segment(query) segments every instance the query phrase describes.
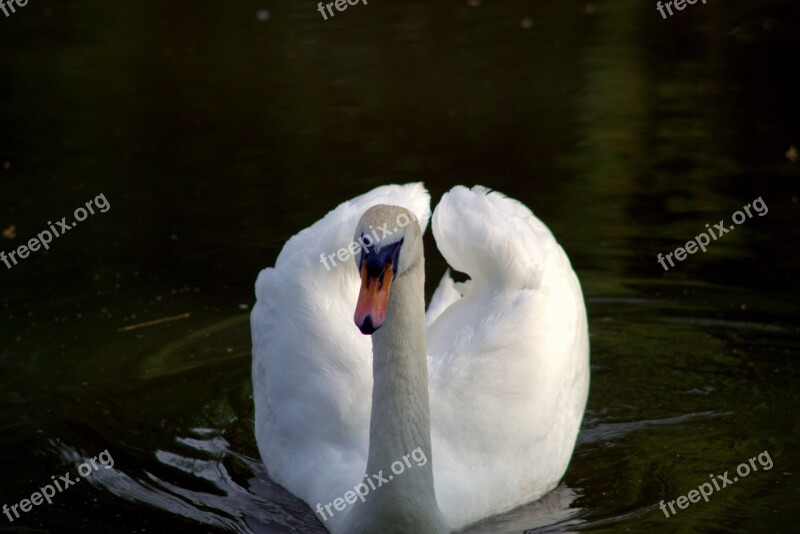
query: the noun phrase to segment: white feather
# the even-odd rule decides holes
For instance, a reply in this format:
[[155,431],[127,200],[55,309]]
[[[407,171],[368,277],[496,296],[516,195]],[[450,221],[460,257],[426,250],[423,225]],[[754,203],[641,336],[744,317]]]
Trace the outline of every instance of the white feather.
[[[482,188],[456,187],[443,197],[433,216],[433,232],[439,249],[453,269],[469,274],[471,281],[455,285],[447,272],[433,296],[426,316],[434,483],[441,513],[455,529],[536,499],[557,485],[569,462],[585,405],[589,382],[587,324],[580,286],[566,255],[546,227],[522,203]],[[367,463],[372,386],[371,338],[361,334],[352,322],[360,280],[352,258],[327,271],[319,259],[349,245],[360,217],[367,208],[379,204],[400,205],[416,214],[424,233],[429,211],[429,195],[421,184],[381,187],[343,204],[286,242],[274,268],[262,270],[256,284],[257,302],[251,317],[253,340],[253,377],[257,443],[271,477],[312,506],[329,504],[362,481]],[[336,513],[324,524],[335,533],[346,513]]]

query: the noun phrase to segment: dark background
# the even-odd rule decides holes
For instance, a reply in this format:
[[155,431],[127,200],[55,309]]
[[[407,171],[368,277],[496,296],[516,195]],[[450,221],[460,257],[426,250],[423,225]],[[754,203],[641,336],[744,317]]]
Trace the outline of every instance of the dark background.
[[[0,13],[0,231],[0,250],[9,252],[102,192],[111,205],[9,270],[0,263],[0,504],[13,505],[64,472],[107,449],[116,462],[113,470],[98,472],[11,524],[0,514],[0,528],[88,532],[219,531],[319,532],[322,528],[304,504],[267,480],[253,440],[248,315],[257,271],[273,263],[284,242],[341,202],[381,184],[424,181],[435,201],[455,184],[490,186],[522,201],[547,223],[572,259],[587,298],[592,347],[592,385],[582,435],[561,490],[571,496],[551,517],[532,506],[507,515],[515,527],[481,526],[478,531],[566,530],[794,530],[798,511],[800,304],[799,267],[800,166],[788,151],[800,141],[800,4],[788,1],[700,2],[664,21],[651,1],[544,2],[522,1],[368,1],[324,21],[311,1],[139,2],[30,2],[7,18]],[[757,472],[667,520],[656,507],[767,449],[775,468]],[[666,254],[760,196],[769,209],[665,273],[655,255]],[[428,292],[446,267],[427,234]],[[120,328],[183,314],[189,317],[126,332]]]

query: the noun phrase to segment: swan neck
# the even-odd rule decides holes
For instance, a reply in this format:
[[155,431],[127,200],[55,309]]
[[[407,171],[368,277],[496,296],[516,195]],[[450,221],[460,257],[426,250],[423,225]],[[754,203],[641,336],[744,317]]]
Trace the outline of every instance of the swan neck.
[[433,484],[431,461],[430,415],[428,391],[427,351],[424,308],[424,263],[419,261],[397,278],[392,287],[384,324],[373,336],[373,386],[368,473],[376,473],[381,469],[390,472],[392,464],[419,448],[427,460],[426,465],[418,466],[411,460],[412,466],[395,478],[400,482],[404,479],[428,482],[432,492]]
[[[424,265],[421,259],[400,275],[392,285],[383,326],[373,334],[373,384],[369,447],[366,477],[381,476],[386,482],[369,494],[365,503],[353,510],[348,527],[347,534],[377,532],[421,532],[436,534],[450,531],[437,503],[433,479],[428,381],[426,329],[424,302]],[[386,525],[393,525],[393,529],[386,530]]]
[[372,413],[370,431],[369,467],[388,469],[391,464],[418,447],[430,458],[430,415],[428,393],[427,350],[424,309],[424,267],[420,261],[396,280],[393,284],[383,327],[373,334],[373,380]]

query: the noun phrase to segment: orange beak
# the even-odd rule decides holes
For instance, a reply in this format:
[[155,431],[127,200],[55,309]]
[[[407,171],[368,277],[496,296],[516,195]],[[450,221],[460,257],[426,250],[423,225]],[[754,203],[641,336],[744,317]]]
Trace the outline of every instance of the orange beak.
[[366,258],[361,263],[361,277],[362,281],[354,317],[355,323],[363,334],[370,335],[383,325],[390,292],[390,288],[394,278],[394,274],[391,262],[387,262],[384,269],[378,277],[372,277],[368,274]]

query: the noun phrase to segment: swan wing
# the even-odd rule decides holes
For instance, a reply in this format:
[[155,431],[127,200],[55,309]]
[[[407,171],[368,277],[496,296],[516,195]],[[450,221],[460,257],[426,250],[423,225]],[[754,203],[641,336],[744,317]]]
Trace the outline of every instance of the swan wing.
[[462,293],[459,291],[458,286],[451,277],[448,269],[445,273],[436,289],[432,295],[430,303],[426,312],[426,326],[430,326],[438,317],[438,316],[454,302],[462,297]]
[[[429,194],[421,184],[384,186],[341,204],[318,222],[294,236],[285,244],[273,267],[264,269],[259,275],[255,287],[257,300],[251,315],[253,351],[252,369],[256,435],[260,453],[272,478],[312,506],[324,505],[341,496],[362,479],[367,460],[372,374],[371,337],[362,335],[352,321],[360,282],[352,256],[343,253],[343,262],[335,255],[351,243],[360,217],[368,208],[377,204],[390,204],[404,206],[416,215],[424,232],[429,216]],[[335,516],[326,524],[330,527],[342,518]],[[325,255],[327,266],[320,259]]]
[[451,267],[471,277],[465,284],[455,284],[447,273],[440,284],[441,293],[428,315],[428,343],[435,492],[442,512],[455,529],[537,498],[557,485],[569,462],[586,403],[589,375],[589,346],[585,309],[580,285],[567,257],[546,226],[521,203],[479,186],[469,189],[459,186],[446,193],[433,214],[432,225],[437,246]]

